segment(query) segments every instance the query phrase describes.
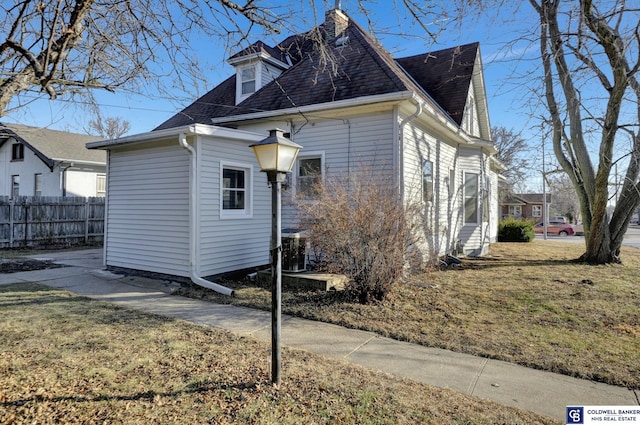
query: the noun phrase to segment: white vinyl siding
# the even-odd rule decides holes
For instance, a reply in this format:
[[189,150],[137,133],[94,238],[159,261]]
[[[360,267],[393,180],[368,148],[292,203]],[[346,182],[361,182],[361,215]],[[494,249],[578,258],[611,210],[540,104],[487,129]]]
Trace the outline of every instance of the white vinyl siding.
[[[265,173],[260,172],[252,150],[249,146],[256,141],[242,141],[200,136],[197,143],[200,192],[198,197],[200,228],[198,235],[198,273],[202,276],[208,276],[269,264],[269,250],[271,230],[271,192],[268,186]],[[222,167],[245,169],[249,176],[247,187],[250,193],[249,197],[251,214],[239,214],[235,215],[223,210],[221,199]]]
[[480,138],[480,130],[478,114],[478,108],[475,96],[474,95],[474,86],[472,81],[470,88],[468,96],[466,102],[464,111],[462,127],[469,134]]
[[[477,216],[475,222],[472,222],[463,217],[464,223],[461,229],[460,238],[464,246],[464,253],[468,255],[478,255],[486,249],[486,244],[484,228],[488,225],[482,223],[481,214],[481,204],[477,202],[476,207]],[[459,151],[460,157],[460,168],[462,171],[461,177],[462,187],[465,187],[465,176],[468,174],[477,176],[478,181],[477,185],[478,191],[476,195],[476,201],[479,201],[479,191],[481,182],[485,172],[483,168],[483,154],[480,148],[466,147],[461,147]],[[471,203],[471,194],[464,192],[465,204]],[[492,213],[496,213],[497,208],[493,207]],[[497,228],[497,221],[495,225]]]
[[[309,122],[304,121],[295,123],[292,130],[286,122],[271,122],[257,126],[248,126],[242,128],[267,136],[270,128],[279,127],[292,134],[292,140],[303,147],[299,155],[303,157],[315,153],[324,153],[324,172],[327,178],[334,175],[345,176],[356,171],[364,164],[368,167],[374,167],[383,175],[388,175],[394,172],[394,140],[398,138],[394,131],[394,114],[390,111],[327,119],[319,119]],[[296,206],[299,201],[294,198],[295,191],[293,187],[295,176],[293,172],[289,177],[289,188],[283,190],[282,223],[283,228],[297,228],[298,210]]]
[[189,276],[189,180],[190,158],[189,153],[178,145],[176,139],[141,149],[116,149],[111,152],[108,176],[109,193],[107,218],[106,259],[107,265],[181,276]]
[[[459,237],[461,222],[460,202],[461,198],[461,192],[458,182],[460,178],[457,172],[457,146],[453,143],[448,143],[432,133],[430,129],[422,125],[418,120],[414,120],[405,126],[403,133],[404,146],[403,151],[404,188],[405,200],[409,203],[420,203],[424,198],[424,174],[423,165],[427,162],[431,163],[432,201],[424,205],[424,220],[425,234],[436,235],[422,242],[427,245],[425,249],[432,250],[442,255],[446,254],[454,248]],[[399,120],[405,118],[400,115]]]

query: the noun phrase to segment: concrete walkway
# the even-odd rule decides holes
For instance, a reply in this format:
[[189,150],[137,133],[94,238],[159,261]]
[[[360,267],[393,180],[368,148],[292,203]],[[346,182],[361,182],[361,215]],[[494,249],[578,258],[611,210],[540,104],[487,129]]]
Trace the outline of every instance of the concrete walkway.
[[[304,349],[324,356],[345,359],[357,365],[382,370],[400,377],[404,377],[517,407],[564,421],[566,406],[606,405],[639,406],[640,391],[632,391],[624,388],[531,369],[514,364],[401,342],[378,336],[374,333],[343,328],[339,326],[284,316],[282,324],[282,341],[284,345]],[[0,284],[27,282],[39,282],[52,287],[66,289],[81,295],[114,303],[122,306],[212,326],[269,341],[271,335],[270,312],[214,303],[171,295],[172,282],[136,277],[124,277],[103,270],[101,249],[89,250],[65,252],[41,256],[72,267],[0,275]]]

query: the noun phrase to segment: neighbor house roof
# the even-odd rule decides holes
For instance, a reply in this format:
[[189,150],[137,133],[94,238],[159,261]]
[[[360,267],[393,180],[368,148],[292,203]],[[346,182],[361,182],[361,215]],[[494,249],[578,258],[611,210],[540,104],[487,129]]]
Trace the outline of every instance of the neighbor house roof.
[[239,104],[235,104],[235,76],[231,77],[156,128],[158,130],[196,123],[210,124],[212,119],[220,123],[251,114],[269,111],[274,111],[402,92],[413,92],[450,117],[456,124],[460,125],[472,77],[475,59],[478,54],[478,43],[474,43],[397,60],[370,35],[352,20],[348,18],[348,24],[340,39],[342,43],[329,42],[324,45],[326,49],[321,53],[317,43],[317,34],[323,33],[326,22],[306,33],[289,37],[273,48],[258,42],[233,56],[234,60],[257,51],[276,57],[291,64],[283,73]]
[[93,151],[86,148],[86,143],[101,140],[101,137],[72,133],[61,131],[28,126],[19,124],[0,123],[0,147],[9,140],[13,139],[25,145],[31,150],[48,166],[52,168],[56,162],[63,161],[99,164],[106,164],[106,153],[103,151]]
[[[526,194],[513,194],[507,197],[503,203],[504,204],[544,204],[544,195],[541,193],[528,193]],[[551,194],[546,194],[546,202],[551,204]]]

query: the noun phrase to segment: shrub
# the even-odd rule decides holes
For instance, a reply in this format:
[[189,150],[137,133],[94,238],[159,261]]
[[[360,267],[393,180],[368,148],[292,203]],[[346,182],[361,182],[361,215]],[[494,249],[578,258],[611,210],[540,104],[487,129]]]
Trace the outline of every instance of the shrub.
[[535,237],[535,235],[532,222],[527,220],[512,218],[514,217],[509,217],[499,222],[498,233],[498,241],[503,242],[531,242]]
[[300,225],[309,232],[309,239],[316,255],[320,254],[322,267],[328,272],[345,274],[350,279],[344,291],[362,304],[383,300],[392,288],[393,283],[401,277],[407,253],[411,243],[411,229],[404,208],[393,183],[385,180],[368,168],[362,167],[348,176],[331,176],[317,186],[316,202],[301,203]]

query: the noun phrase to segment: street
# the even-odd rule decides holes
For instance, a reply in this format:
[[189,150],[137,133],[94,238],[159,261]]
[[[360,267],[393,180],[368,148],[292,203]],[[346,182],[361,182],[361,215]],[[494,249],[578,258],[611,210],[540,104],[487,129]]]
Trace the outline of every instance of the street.
[[[636,225],[630,226],[629,227],[624,239],[623,245],[635,247],[640,249],[640,226]],[[553,235],[548,235],[546,240],[554,240],[559,241],[580,243],[584,243],[584,236],[575,236],[561,237]],[[543,239],[543,235],[537,234],[535,239]]]

